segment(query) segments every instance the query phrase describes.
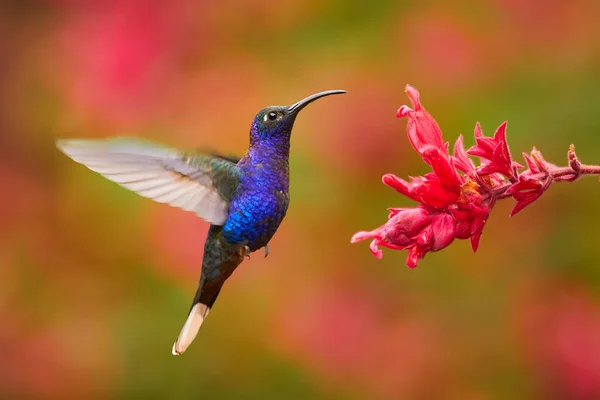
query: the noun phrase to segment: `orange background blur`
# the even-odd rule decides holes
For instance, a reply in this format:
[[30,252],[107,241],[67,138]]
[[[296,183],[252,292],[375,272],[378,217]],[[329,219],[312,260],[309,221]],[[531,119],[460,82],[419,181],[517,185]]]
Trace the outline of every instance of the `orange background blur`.
[[[0,8],[0,399],[370,399],[600,399],[600,249],[598,235],[600,185],[594,178],[554,185],[540,200],[511,219],[512,199],[498,203],[485,229],[478,254],[473,254],[467,241],[457,241],[442,252],[428,255],[414,271],[404,267],[405,252],[384,251],[383,261],[372,258],[365,243],[349,245],[353,232],[376,227],[387,219],[386,207],[413,204],[379,182],[382,174],[418,175],[428,171],[405,137],[405,121],[395,118],[396,108],[409,102],[402,91],[408,82],[420,90],[423,102],[452,144],[461,131],[471,146],[474,123],[479,120],[488,136],[504,119],[509,121],[508,136],[515,159],[536,145],[549,161],[564,166],[569,143],[575,143],[582,163],[600,163],[600,5],[594,0],[381,1],[363,2],[305,0],[296,2],[159,0],[6,0]],[[345,88],[349,94],[319,100],[300,114],[292,137],[290,209],[264,260],[258,252],[231,277],[195,343],[182,357],[171,357],[170,348],[184,321],[197,282],[207,224],[191,214],[138,197],[68,159],[53,147],[56,137],[98,138],[112,136],[137,136],[183,148],[205,147],[243,155],[253,114],[266,105],[292,103],[313,92]]]

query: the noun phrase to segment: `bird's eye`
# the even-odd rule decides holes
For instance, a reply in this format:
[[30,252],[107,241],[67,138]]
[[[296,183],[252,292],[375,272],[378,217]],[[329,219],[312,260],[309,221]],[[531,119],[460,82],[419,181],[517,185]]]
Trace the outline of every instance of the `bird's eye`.
[[270,112],[267,114],[267,118],[272,121],[276,120],[278,116],[276,112]]

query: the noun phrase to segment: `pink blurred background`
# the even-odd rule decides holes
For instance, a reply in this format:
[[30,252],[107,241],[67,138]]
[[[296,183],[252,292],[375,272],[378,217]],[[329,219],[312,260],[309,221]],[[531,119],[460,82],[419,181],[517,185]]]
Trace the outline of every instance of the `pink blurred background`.
[[[348,243],[354,231],[379,226],[387,217],[386,207],[411,204],[380,182],[381,174],[418,175],[427,170],[405,138],[405,121],[394,118],[397,107],[408,102],[402,90],[407,82],[415,86],[451,143],[462,131],[472,145],[471,133],[477,119],[489,135],[504,119],[509,121],[508,135],[514,156],[537,146],[551,163],[564,164],[569,143],[575,143],[582,163],[600,163],[600,4],[594,0],[554,1],[382,1],[375,3],[303,0],[292,4],[244,0],[234,2],[111,0],[11,0],[0,3],[0,181],[4,189],[0,208],[0,399],[168,399],[206,398],[321,399],[600,399],[600,248],[597,237],[600,185],[591,177],[572,184],[557,184],[532,206],[509,220],[510,199],[498,205],[487,225],[477,255],[464,240],[428,257],[413,271],[404,266],[405,253],[386,251],[382,261],[372,258],[366,246]],[[172,357],[169,350],[184,320],[198,277],[207,225],[193,215],[138,197],[66,158],[53,147],[56,137],[139,136],[181,148],[206,147],[241,155],[247,146],[249,123],[258,109],[271,104],[290,104],[311,93],[328,89],[345,89],[350,93],[313,104],[298,117],[292,140],[290,209],[264,260],[257,252],[229,281],[196,342],[183,357]]]

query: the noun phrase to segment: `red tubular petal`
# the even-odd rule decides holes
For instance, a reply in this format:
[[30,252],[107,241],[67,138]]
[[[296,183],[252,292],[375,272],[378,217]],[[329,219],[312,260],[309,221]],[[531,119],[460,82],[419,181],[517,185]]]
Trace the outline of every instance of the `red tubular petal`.
[[405,105],[399,108],[397,115],[399,117],[408,117],[407,129],[406,129],[409,140],[418,153],[422,155],[425,146],[430,145],[439,149],[445,151],[441,130],[433,118],[421,105],[418,91],[408,84],[405,91],[413,104],[414,111]]
[[468,174],[472,173],[475,169],[475,167],[472,161],[468,156],[464,147],[463,140],[463,136],[464,135],[460,134],[454,145],[454,164],[456,168],[465,173]]
[[427,210],[421,207],[406,209],[398,214],[388,221],[388,224],[394,224],[402,228],[401,229],[407,236],[412,237],[431,221],[431,215]]
[[410,189],[413,194],[419,197],[421,203],[434,208],[444,209],[459,200],[460,195],[450,190],[437,181],[426,180],[422,180],[416,180],[410,184]]
[[431,226],[434,236],[434,240],[430,251],[437,251],[442,249],[451,244],[455,237],[456,227],[456,222],[452,216],[445,213],[435,215],[432,219]]
[[[484,226],[487,221],[489,214],[491,210],[487,206],[481,209],[474,212],[475,217],[471,229],[471,245],[474,252],[476,252],[478,248],[480,239]],[[487,210],[483,211],[484,208],[487,208]]]
[[419,260],[425,256],[425,252],[422,248],[417,245],[410,249],[407,257],[406,264],[408,268],[415,268],[418,264]]
[[370,250],[374,256],[378,259],[381,259],[383,255],[383,251],[378,248],[378,240],[376,239],[374,239],[370,244],[369,246]]
[[402,194],[409,195],[408,184],[404,179],[398,177],[393,174],[385,174],[382,178],[382,182],[387,185],[393,188]]
[[457,172],[452,163],[448,154],[433,146],[426,146],[422,155],[424,159],[432,168],[435,174],[441,183],[450,189],[457,192],[460,190],[461,181]]
[[517,203],[511,211],[509,215],[511,217],[536,200],[543,194],[543,189],[538,191],[532,191],[528,193],[513,194],[513,196],[517,201]]
[[543,187],[543,183],[537,179],[533,179],[526,177],[520,176],[518,182],[512,185],[507,189],[506,193],[513,195],[517,201],[523,196],[527,196],[538,191],[542,191]]
[[387,185],[393,188],[400,193],[407,197],[412,199],[416,201],[420,201],[420,198],[412,193],[409,188],[409,183],[402,179],[392,174],[387,174],[382,177],[382,182]]
[[401,222],[402,221],[398,222],[398,219],[394,218],[388,221],[382,228],[382,233],[380,238],[382,242],[380,244],[393,249],[402,249],[411,244],[413,241],[407,234],[404,227]]
[[473,219],[472,212],[469,210],[465,210],[452,208],[450,211],[455,219],[460,222],[461,221],[470,221]]
[[481,176],[494,174],[497,173],[503,173],[496,167],[498,166],[494,163],[488,163],[481,166],[477,169],[477,174]]
[[434,238],[434,233],[432,228],[430,224],[429,226],[425,227],[418,235],[416,239],[417,244],[424,249],[430,249],[432,243]]
[[486,159],[488,159],[488,157],[491,157],[491,153],[484,150],[480,147],[480,146],[477,145],[473,146],[467,150],[466,151],[467,154],[471,156],[478,157]]
[[477,145],[467,150],[467,154],[487,160],[487,162],[482,162],[482,165],[478,168],[477,173],[481,175],[486,175],[499,173],[507,177],[512,180],[516,180],[516,169],[523,168],[518,163],[514,163],[511,157],[506,139],[506,131],[507,123],[503,122],[498,128],[495,133],[493,138],[483,136],[479,125],[476,126],[475,134]]
[[422,107],[420,100],[420,95],[418,91],[413,87],[412,86],[407,84],[405,88],[405,91],[407,95],[411,101],[414,107],[415,111],[419,111],[423,108]]
[[458,239],[466,239],[470,237],[471,235],[471,230],[472,222],[471,220],[465,221],[467,220],[463,221],[459,221],[456,225],[455,233],[455,237]]
[[383,183],[393,188],[403,195],[421,203],[436,208],[442,208],[446,207],[459,199],[459,194],[455,193],[444,186],[438,181],[428,179],[421,177],[413,178],[413,181],[409,183],[398,177],[392,174],[385,174],[382,179]]
[[474,136],[476,139],[480,137],[483,137],[483,134],[481,126],[479,122],[477,122],[474,131]]
[[405,105],[404,105],[400,107],[397,112],[397,117],[400,118],[408,116],[411,112],[414,112],[414,110],[409,107]]
[[511,165],[513,169],[517,170],[518,169],[523,169],[524,167],[524,166],[515,161],[512,161],[512,165]]
[[483,231],[478,231],[471,236],[471,244],[473,252],[477,252],[479,245],[480,239],[482,232]]
[[534,147],[531,152],[531,156],[532,160],[536,163],[540,172],[545,171],[554,166],[553,164],[547,162],[544,158],[541,152]]
[[356,243],[367,239],[371,239],[379,236],[380,231],[381,233],[381,228],[377,228],[376,230],[370,231],[361,231],[354,234],[351,239],[351,243]]
[[511,211],[510,216],[514,215],[539,198],[543,194],[544,186],[542,182],[536,179],[531,179],[520,176],[519,181],[511,186],[507,191],[507,193],[512,195],[515,200],[517,200],[517,203]]
[[374,256],[381,259],[382,253],[378,246],[382,246],[396,250],[401,250],[414,245],[415,242],[413,238],[421,229],[429,224],[431,220],[430,214],[425,208],[418,207],[414,208],[401,209],[395,214],[382,226],[374,230],[357,232],[351,239],[351,243],[355,243],[367,239],[373,239],[370,245],[370,249]]
[[[575,148],[574,144],[571,144],[569,148],[568,155],[569,164],[572,169],[576,172],[579,172],[581,169],[581,164],[577,157],[576,153],[575,152]],[[541,152],[540,155],[541,157]]]
[[536,199],[534,199],[530,201],[521,201],[517,202],[511,211],[509,215],[511,217],[523,209],[528,205]]
[[434,121],[423,115],[419,115],[415,112],[408,115],[409,121],[407,124],[407,133],[409,140],[415,149],[420,154],[422,154],[424,147],[428,145],[432,145],[441,149],[443,149],[443,145],[441,137],[441,132]]
[[494,148],[496,147],[497,143],[493,138],[482,136],[484,137],[477,138],[476,140],[477,144],[483,148],[483,149],[491,154],[492,153]]
[[492,157],[492,165],[496,172],[500,173],[510,178],[514,177],[512,166],[512,161],[508,152],[508,149],[505,144],[500,143],[496,147],[493,152]]
[[536,174],[540,172],[540,171],[537,164],[529,155],[523,152],[522,154],[530,171],[532,174]]
[[470,155],[487,159],[490,159],[494,149],[496,146],[496,142],[493,138],[485,137],[482,131],[481,126],[478,121],[475,127],[474,134],[476,141],[476,145],[468,149],[466,153]]
[[485,222],[487,219],[491,211],[491,209],[489,205],[485,205],[479,206],[471,203],[471,207],[473,215],[480,219],[481,219]]
[[504,121],[497,129],[495,132],[494,136],[494,140],[499,143],[503,143],[507,145],[506,139],[506,135],[507,121]]

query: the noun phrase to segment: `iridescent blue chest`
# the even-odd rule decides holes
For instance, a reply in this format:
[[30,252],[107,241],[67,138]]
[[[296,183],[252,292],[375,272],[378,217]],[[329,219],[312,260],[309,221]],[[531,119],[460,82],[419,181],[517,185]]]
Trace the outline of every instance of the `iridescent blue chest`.
[[287,157],[279,157],[276,151],[271,151],[262,148],[260,152],[251,152],[238,164],[242,172],[242,179],[230,203],[229,216],[224,226],[223,231],[226,239],[233,243],[245,243],[253,251],[265,246],[271,239],[286,214],[289,203],[289,170]]

